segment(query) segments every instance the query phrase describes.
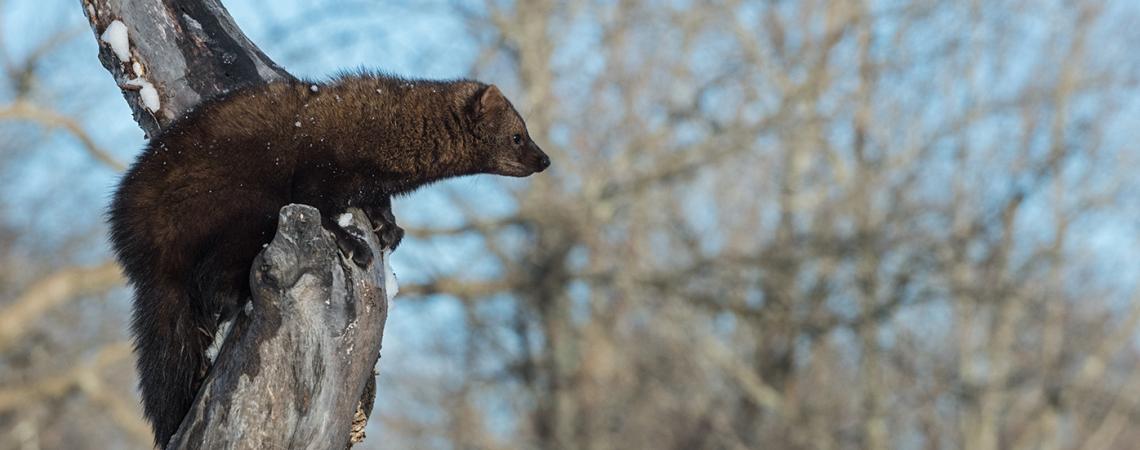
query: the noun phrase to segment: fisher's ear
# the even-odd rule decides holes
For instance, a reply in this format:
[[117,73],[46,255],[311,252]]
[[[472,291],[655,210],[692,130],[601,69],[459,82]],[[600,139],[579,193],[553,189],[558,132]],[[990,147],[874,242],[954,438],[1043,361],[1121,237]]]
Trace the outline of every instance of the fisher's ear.
[[490,85],[485,88],[477,95],[478,97],[473,106],[473,114],[476,119],[480,119],[489,113],[497,110],[507,105],[507,101],[499,89],[494,85]]

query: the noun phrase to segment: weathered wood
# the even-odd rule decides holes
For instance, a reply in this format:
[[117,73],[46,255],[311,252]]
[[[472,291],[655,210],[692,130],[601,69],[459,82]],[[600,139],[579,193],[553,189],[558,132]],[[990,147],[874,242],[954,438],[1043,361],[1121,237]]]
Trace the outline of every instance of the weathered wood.
[[[174,449],[254,449],[275,448],[338,449],[346,447],[357,407],[378,357],[388,308],[383,285],[382,261],[362,269],[340,255],[331,235],[321,228],[319,211],[306,205],[292,205],[282,208],[276,237],[255,261],[251,277],[254,296],[251,306],[236,322],[186,420],[168,447]],[[374,233],[360,233],[376,253],[381,251]],[[358,228],[367,229],[368,220],[359,210],[353,210]]]
[[[277,237],[255,261],[252,278],[254,296],[251,313],[237,317],[187,419],[167,448],[344,448],[351,436],[354,442],[364,436],[361,427],[371,412],[375,388],[364,389],[366,382],[373,382],[387,309],[382,273],[386,259],[371,232],[364,236],[373,248],[373,267],[361,270],[340,255],[335,244],[321,230],[317,210],[300,205],[283,208]],[[218,0],[80,0],[99,45],[99,59],[119,84],[138,124],[150,138],[205,99],[248,85],[293,78],[259,50],[241,31]],[[124,61],[102,37],[116,20],[126,29],[128,57]],[[148,84],[157,90],[158,108],[148,108],[139,87]],[[353,210],[359,228],[368,229],[362,213]]]
[[[245,85],[289,78],[293,77],[271,60],[244,35],[218,0],[80,0],[100,47],[99,59],[122,88],[132,79],[143,79],[155,86],[161,101],[158,111],[150,111],[144,106],[137,87],[125,87],[123,92],[136,121],[150,137],[205,99]],[[129,40],[130,61],[122,61],[107,43],[99,39],[115,20],[125,24]]]

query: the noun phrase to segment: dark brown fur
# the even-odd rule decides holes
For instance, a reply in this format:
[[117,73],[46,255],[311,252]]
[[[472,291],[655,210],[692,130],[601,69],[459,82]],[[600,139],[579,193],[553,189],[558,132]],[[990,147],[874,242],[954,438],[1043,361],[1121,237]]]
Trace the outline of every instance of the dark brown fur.
[[[165,444],[179,426],[208,367],[205,355],[221,318],[232,316],[249,297],[248,272],[254,256],[274,235],[278,210],[289,202],[317,206],[329,227],[336,228],[329,220],[351,206],[363,207],[376,222],[390,217],[389,198],[438,180],[477,173],[523,176],[545,169],[550,161],[527,135],[525,123],[497,88],[472,81],[441,82],[363,75],[345,77],[327,84],[292,81],[247,88],[207,102],[152,140],[121,182],[110,211],[113,245],[135,289],[133,329],[145,413],[154,425],[157,443]],[[387,236],[390,245],[397,244],[401,235]]]

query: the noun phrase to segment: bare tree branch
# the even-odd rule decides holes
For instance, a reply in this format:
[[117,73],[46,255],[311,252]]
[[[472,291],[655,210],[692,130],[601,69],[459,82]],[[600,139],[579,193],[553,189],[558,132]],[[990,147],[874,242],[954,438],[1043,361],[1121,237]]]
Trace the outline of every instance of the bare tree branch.
[[11,303],[0,309],[0,353],[10,347],[24,334],[41,322],[40,317],[68,301],[84,296],[100,294],[124,284],[124,278],[118,265],[109,261],[96,266],[67,268],[49,275],[33,283]]
[[40,379],[24,385],[16,386],[6,386],[0,389],[0,411],[5,411],[15,408],[19,408],[34,402],[39,397],[60,397],[68,390],[79,385],[85,377],[92,376],[102,369],[115,364],[121,364],[130,357],[130,347],[125,341],[103,347],[91,360],[76,366],[64,373]]
[[260,83],[292,77],[260,51],[241,31],[218,0],[202,0],[188,1],[166,0],[146,5],[126,0],[80,0],[98,40],[115,20],[125,26],[129,44],[129,60],[121,60],[105,40],[100,39],[100,61],[114,76],[118,85],[126,87],[131,80],[144,80],[156,88],[160,101],[159,110],[148,110],[137,89],[123,88],[124,96],[134,112],[135,119],[150,137],[203,100],[251,83]]
[[125,170],[125,165],[96,143],[79,122],[72,118],[41,107],[25,100],[22,100],[0,108],[0,119],[19,119],[32,121],[50,128],[62,128],[75,137],[87,152],[98,161],[117,171]]

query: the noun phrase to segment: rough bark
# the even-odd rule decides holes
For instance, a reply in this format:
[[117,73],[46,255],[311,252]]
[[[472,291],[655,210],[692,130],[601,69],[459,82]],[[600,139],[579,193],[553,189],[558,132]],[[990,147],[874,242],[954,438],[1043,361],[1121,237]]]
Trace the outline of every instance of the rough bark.
[[[132,109],[136,120],[149,137],[203,100],[241,86],[293,77],[257,48],[241,31],[218,0],[81,0],[85,13],[100,45],[99,59],[123,89],[124,96]],[[130,60],[125,62],[119,59],[108,44],[99,39],[116,19],[126,25],[130,46]],[[137,90],[125,84],[135,78],[145,79],[155,86],[161,99],[161,106],[156,112],[146,109]]]
[[[363,233],[374,251],[372,267],[360,269],[344,258],[320,226],[319,212],[301,204],[282,208],[277,237],[254,262],[251,279],[254,296],[250,312],[236,319],[197,397],[195,405],[168,448],[342,448],[363,438],[363,425],[369,416],[375,395],[374,376],[387,310],[382,272],[386,259],[372,233]],[[243,86],[293,77],[264,55],[241,31],[218,0],[80,0],[100,47],[99,59],[119,84],[138,124],[150,138],[203,100]],[[127,28],[130,58],[124,62],[101,36],[117,20]],[[138,86],[143,79],[156,88],[161,105],[152,111],[141,98]],[[360,230],[370,229],[363,213],[353,210]]]
[[[289,205],[281,210],[277,235],[255,261],[251,279],[254,294],[250,309],[236,321],[188,417],[167,448],[180,449],[345,448],[355,412],[378,357],[387,310],[380,263],[362,269],[340,255],[330,233],[322,229],[319,211],[306,205]],[[373,233],[360,233],[378,255],[381,249]],[[359,228],[367,230],[367,219],[359,210],[353,210]]]

